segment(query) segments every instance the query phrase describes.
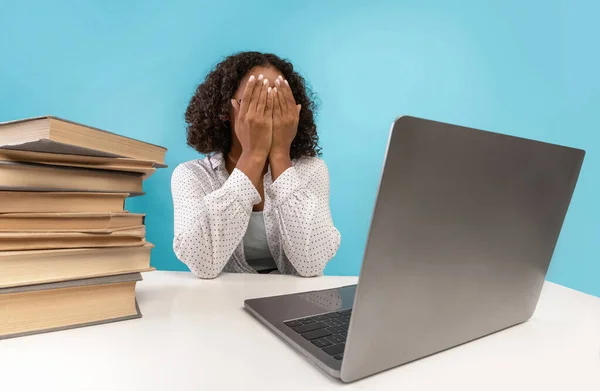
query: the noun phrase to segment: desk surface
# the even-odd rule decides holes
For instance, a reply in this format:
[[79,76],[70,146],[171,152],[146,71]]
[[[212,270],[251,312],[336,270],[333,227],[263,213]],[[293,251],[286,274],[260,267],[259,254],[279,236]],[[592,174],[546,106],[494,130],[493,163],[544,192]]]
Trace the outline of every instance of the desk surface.
[[138,299],[143,315],[142,319],[0,341],[0,390],[176,390],[330,390],[336,386],[348,390],[439,390],[450,389],[473,390],[600,390],[600,299],[547,282],[535,315],[529,322],[479,340],[345,386],[311,365],[243,310],[243,299],[248,298],[326,288],[355,283],[354,277],[327,277],[308,279],[286,276],[244,275],[229,274],[210,281],[198,280],[189,273],[155,272],[144,274],[145,281],[138,283]]

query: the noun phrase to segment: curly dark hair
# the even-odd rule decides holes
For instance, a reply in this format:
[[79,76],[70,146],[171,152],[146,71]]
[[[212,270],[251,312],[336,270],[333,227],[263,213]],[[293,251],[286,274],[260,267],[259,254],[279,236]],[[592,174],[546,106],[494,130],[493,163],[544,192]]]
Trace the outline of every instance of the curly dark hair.
[[318,107],[317,98],[305,81],[294,69],[290,62],[273,54],[256,52],[241,52],[229,56],[219,63],[206,77],[203,83],[198,86],[185,112],[185,119],[187,126],[187,144],[202,154],[208,154],[220,152],[225,155],[230,151],[232,144],[232,132],[229,117],[231,105],[230,101],[244,76],[253,68],[257,66],[271,66],[279,70],[284,78],[287,79],[295,99],[302,107],[300,114],[297,134],[291,146],[290,155],[291,159],[319,156],[320,150],[316,126],[314,119]]

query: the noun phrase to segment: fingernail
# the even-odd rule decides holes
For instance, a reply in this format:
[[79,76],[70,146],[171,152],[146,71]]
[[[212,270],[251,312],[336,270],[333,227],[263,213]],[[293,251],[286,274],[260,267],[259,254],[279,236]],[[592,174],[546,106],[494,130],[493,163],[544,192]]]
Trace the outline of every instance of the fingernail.
[[268,93],[271,93],[272,89],[271,87],[268,87]]
[[278,79],[284,80],[283,79],[283,78],[280,74],[278,77]]
[[285,83],[288,87],[289,85],[289,84],[287,80],[284,80]]
[[277,93],[277,89],[275,86],[273,89],[274,94],[275,93]]
[[275,83],[278,87],[280,85],[280,81],[278,77],[275,82]]
[[266,85],[268,84],[268,79],[264,79],[263,84]]
[[258,77],[258,80],[262,80],[263,79],[263,75],[261,73]]
[[249,82],[255,81],[253,80],[255,79],[254,75],[251,75],[251,76],[248,81]]

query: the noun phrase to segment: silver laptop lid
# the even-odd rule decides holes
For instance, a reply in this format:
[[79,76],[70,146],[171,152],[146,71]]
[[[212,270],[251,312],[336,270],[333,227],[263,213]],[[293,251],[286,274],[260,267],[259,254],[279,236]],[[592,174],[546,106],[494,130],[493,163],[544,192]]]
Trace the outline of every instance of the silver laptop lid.
[[400,117],[393,125],[362,267],[341,372],[342,381],[352,381],[449,348],[525,321],[530,318],[535,308],[584,157],[585,151],[411,117]]

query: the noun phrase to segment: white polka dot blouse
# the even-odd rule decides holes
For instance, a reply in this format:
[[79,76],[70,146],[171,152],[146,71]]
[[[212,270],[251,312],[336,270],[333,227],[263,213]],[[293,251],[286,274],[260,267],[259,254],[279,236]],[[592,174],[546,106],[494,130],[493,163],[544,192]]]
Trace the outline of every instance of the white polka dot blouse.
[[[246,261],[242,241],[250,219],[253,206],[261,201],[260,195],[248,177],[242,171],[235,169],[229,176],[221,153],[180,164],[173,172],[171,183],[174,208],[174,235],[173,246],[176,256],[199,278],[216,278],[222,271],[229,272],[257,273]],[[332,221],[329,203],[329,176],[326,164],[319,158],[303,158],[293,162],[292,166],[283,173],[273,183],[270,169],[264,177],[265,200],[263,213],[269,249],[280,273],[307,277],[321,275],[324,268],[337,252],[341,238]]]

